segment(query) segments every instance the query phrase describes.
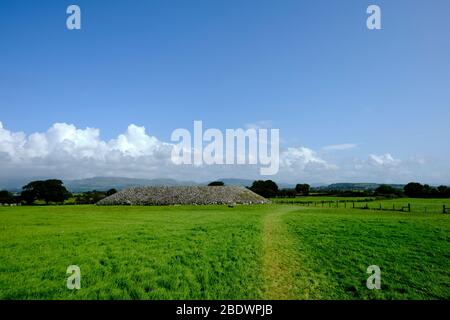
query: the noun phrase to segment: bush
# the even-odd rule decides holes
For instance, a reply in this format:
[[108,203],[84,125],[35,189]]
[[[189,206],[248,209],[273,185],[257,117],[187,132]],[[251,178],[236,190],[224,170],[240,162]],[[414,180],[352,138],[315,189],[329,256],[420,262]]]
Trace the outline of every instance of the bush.
[[278,197],[289,198],[295,198],[297,194],[296,190],[294,189],[283,189],[278,192]]
[[106,196],[110,196],[118,192],[117,191],[117,190],[113,188],[114,189],[111,189],[106,192]]
[[95,204],[99,201],[107,197],[107,193],[114,189],[112,189],[106,192],[96,191],[96,190],[85,192],[81,194],[77,194],[75,197],[75,203],[78,204]]
[[388,197],[392,198],[394,197],[401,196],[402,194],[402,190],[392,187],[393,186],[382,184],[384,185],[380,185],[375,191],[375,195],[380,196]]
[[223,186],[225,185],[224,182],[220,181],[214,181],[210,183],[209,182],[208,186]]

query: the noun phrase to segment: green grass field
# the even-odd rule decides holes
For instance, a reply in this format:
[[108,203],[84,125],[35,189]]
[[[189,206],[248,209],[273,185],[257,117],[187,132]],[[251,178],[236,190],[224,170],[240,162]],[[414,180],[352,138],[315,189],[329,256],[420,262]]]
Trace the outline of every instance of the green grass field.
[[[72,206],[0,207],[0,299],[450,299],[450,215],[434,213],[427,214],[335,208],[319,208],[274,204],[270,205],[229,207],[223,206],[117,207]],[[81,290],[66,289],[66,270],[69,265],[78,265],[81,270]],[[381,269],[381,290],[369,290],[366,286],[368,265],[378,265]]]
[[305,202],[318,202],[325,201],[323,202],[336,201],[363,201],[367,199],[371,200],[376,198],[374,197],[350,197],[328,196],[308,196],[304,197],[300,196],[302,197],[290,198],[272,198],[271,201],[275,203],[292,202],[296,203]]
[[374,197],[347,197],[325,196],[310,196],[308,197],[286,198],[275,198],[271,199],[273,203],[290,204],[301,204],[305,206],[309,202],[308,206],[314,207],[335,208],[352,208],[352,202],[355,201],[355,208],[360,209],[367,206],[369,209],[376,210],[383,209],[381,210],[395,211],[399,210],[408,211],[408,205],[410,205],[411,212],[420,213],[443,213],[443,206],[445,205],[447,213],[450,213],[450,199],[432,199],[410,198],[405,198],[385,199],[379,200]]

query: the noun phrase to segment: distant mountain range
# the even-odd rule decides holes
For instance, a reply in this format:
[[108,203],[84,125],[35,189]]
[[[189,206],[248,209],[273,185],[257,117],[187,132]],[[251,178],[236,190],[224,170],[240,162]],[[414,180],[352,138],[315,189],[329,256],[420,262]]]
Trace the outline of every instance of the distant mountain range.
[[[97,177],[93,178],[76,180],[65,180],[64,184],[70,192],[82,192],[94,190],[105,191],[113,188],[120,190],[135,186],[194,186],[207,185],[210,181],[201,183],[190,181],[181,181],[173,179],[138,179],[114,177]],[[223,181],[226,185],[235,186],[251,186],[254,180],[236,179],[218,179],[218,181]]]
[[105,191],[113,188],[120,190],[135,186],[186,186],[199,185],[195,182],[191,181],[180,181],[172,179],[136,179],[132,178],[110,177],[96,177],[94,178],[83,179],[77,180],[65,180],[64,184],[69,191],[74,192],[82,192],[95,190],[100,191]]
[[[75,180],[65,180],[63,181],[68,190],[75,193],[95,190],[104,191],[114,188],[120,190],[135,186],[194,186],[207,185],[210,181],[200,183],[192,181],[181,181],[173,179],[141,179],[117,177],[96,177],[92,178]],[[326,191],[330,190],[349,191],[364,191],[376,189],[381,184],[375,183],[334,183],[329,185],[311,185],[317,190],[321,190]],[[34,180],[43,180],[41,179],[31,179],[28,181],[23,180],[5,181],[0,181],[0,190],[6,189],[15,192],[21,191],[22,186],[28,182]],[[226,178],[228,179],[217,179],[217,181],[221,181],[230,186],[251,186],[254,180],[240,179]],[[295,184],[278,183],[280,188],[294,188]],[[389,184],[393,187],[398,188],[403,188],[403,184]]]
[[[94,190],[105,191],[113,188],[120,190],[135,186],[192,186],[207,185],[210,181],[200,183],[192,181],[182,181],[171,179],[140,179],[113,177],[97,177],[93,178],[76,180],[67,180],[63,182],[70,192],[82,192]],[[381,184],[375,183],[336,183],[324,186],[316,186],[315,189],[327,191],[327,190],[350,191],[366,191],[375,189]],[[221,181],[230,186],[242,186],[247,187],[252,185],[253,180],[245,179],[237,179],[229,178],[227,179],[217,179],[217,181]],[[283,183],[278,183],[280,188],[294,188],[296,185]],[[392,187],[401,189],[405,186],[401,184],[390,184]]]
[[[181,181],[173,179],[141,179],[117,177],[93,177],[93,178],[70,180],[63,180],[64,184],[69,191],[74,192],[82,192],[95,190],[100,191],[105,191],[113,188],[120,190],[135,186],[190,186],[207,185],[210,181],[201,183],[192,181]],[[42,177],[34,177],[36,178],[24,179],[4,180],[0,180],[0,190],[8,190],[12,192],[20,192],[25,184],[31,181],[40,180],[45,180],[48,178]],[[240,179],[216,179],[219,181],[223,181],[226,185],[235,186],[251,186],[254,180]]]
[[[336,183],[325,186],[316,187],[316,189],[327,191],[329,190],[344,191],[365,191],[374,190],[378,188],[381,184],[375,183]],[[404,185],[402,184],[387,184],[390,186],[394,188],[401,189],[403,189]]]

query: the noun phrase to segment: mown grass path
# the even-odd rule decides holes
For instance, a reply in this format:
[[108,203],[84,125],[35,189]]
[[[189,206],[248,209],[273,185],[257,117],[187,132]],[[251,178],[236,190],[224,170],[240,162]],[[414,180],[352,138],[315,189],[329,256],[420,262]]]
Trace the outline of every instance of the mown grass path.
[[[285,214],[299,210],[294,208],[278,208],[265,216],[263,224],[263,249],[264,251],[263,266],[265,282],[264,295],[265,299],[299,299],[299,289],[296,282],[296,273],[301,270],[301,264],[295,250],[295,239],[291,237],[287,229],[287,226],[283,223],[282,218]],[[304,291],[307,298],[307,291]]]

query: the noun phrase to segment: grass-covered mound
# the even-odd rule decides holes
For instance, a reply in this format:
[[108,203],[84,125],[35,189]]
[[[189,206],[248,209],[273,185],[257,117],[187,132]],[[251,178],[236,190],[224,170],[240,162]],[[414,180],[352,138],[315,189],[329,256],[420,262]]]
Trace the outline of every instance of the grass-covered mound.
[[268,200],[243,187],[231,186],[182,186],[178,187],[134,187],[121,191],[98,202],[97,205],[166,205],[187,204],[200,205],[223,204],[260,204],[269,203]]

